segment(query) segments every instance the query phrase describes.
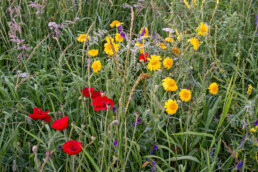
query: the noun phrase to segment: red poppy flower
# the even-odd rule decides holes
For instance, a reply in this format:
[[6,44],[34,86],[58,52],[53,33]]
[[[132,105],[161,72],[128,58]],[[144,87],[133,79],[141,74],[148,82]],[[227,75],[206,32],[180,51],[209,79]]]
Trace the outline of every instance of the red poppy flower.
[[151,57],[150,56],[147,52],[142,54],[139,56],[139,61],[144,62],[148,61],[147,60],[147,58]]
[[91,104],[92,105],[94,110],[97,111],[105,109],[107,109],[107,105],[108,106],[111,108],[113,108],[114,104],[113,100],[108,98],[105,96],[101,97],[103,96],[100,96],[94,99],[93,100]]
[[64,143],[63,148],[64,148],[63,151],[68,154],[70,155],[74,155],[79,153],[79,151],[80,153],[82,149],[82,145],[81,142],[74,140],[70,140],[72,141],[68,141]]
[[51,120],[50,114],[49,116],[48,113],[50,111],[43,112],[42,109],[40,109],[37,107],[36,106],[33,110],[33,114],[30,114],[29,117],[33,119],[42,119],[46,121],[46,122],[50,122]]
[[90,92],[92,95],[94,91],[94,87],[90,88],[85,88],[82,90],[81,91],[82,94],[86,97],[90,97]]
[[91,98],[94,99],[100,96],[102,95],[100,94],[104,92],[102,91],[97,91],[93,93],[92,92]]
[[64,117],[53,122],[51,126],[53,128],[60,131],[65,129],[68,125],[68,116],[64,116]]

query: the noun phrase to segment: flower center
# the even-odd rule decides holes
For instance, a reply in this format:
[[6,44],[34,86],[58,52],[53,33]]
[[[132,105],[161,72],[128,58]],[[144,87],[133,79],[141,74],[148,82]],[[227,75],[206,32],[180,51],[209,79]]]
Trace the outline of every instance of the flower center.
[[151,63],[151,65],[157,65],[158,64],[158,60],[152,60]]
[[189,96],[187,92],[184,92],[183,96],[186,97],[188,97]]
[[169,81],[168,83],[169,87],[174,87],[175,86],[175,82],[173,81]]
[[170,106],[171,109],[175,109],[176,107],[175,103],[171,103]]

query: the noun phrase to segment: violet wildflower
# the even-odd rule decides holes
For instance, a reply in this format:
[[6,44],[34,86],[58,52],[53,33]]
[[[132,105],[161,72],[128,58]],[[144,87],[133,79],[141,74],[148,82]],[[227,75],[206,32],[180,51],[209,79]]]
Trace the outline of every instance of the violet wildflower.
[[121,33],[122,31],[122,25],[119,25],[118,28],[118,32]]
[[116,111],[116,109],[115,105],[112,109],[112,110],[115,114]]
[[156,161],[152,161],[152,166],[153,164],[152,168],[152,172],[156,172]]
[[243,161],[241,159],[237,165],[236,171],[237,170],[239,170],[243,165]]
[[254,122],[254,126],[258,126],[258,119]]
[[151,151],[151,155],[155,154],[154,153],[158,148],[156,144],[154,142],[154,144]]
[[116,148],[118,144],[117,139],[114,141],[114,145]]
[[145,32],[146,34],[145,28],[146,27],[142,28],[142,32],[140,33],[139,37],[140,39],[143,35],[144,37]]
[[170,28],[163,28],[162,30],[170,33],[174,33],[174,30]]
[[120,33],[120,35],[124,40],[126,36],[126,35],[123,31]]
[[62,150],[63,148],[63,146],[62,145],[58,145],[58,149]]
[[138,118],[135,120],[133,125],[134,127],[139,125],[141,122],[142,121],[140,117],[136,117]]

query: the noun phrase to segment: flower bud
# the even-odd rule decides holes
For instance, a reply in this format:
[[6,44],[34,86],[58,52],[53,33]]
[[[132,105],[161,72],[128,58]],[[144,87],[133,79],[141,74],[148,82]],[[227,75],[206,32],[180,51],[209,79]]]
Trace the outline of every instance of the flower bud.
[[95,135],[92,135],[91,138],[92,141],[95,141],[96,137]]
[[34,145],[32,148],[33,153],[37,153],[37,145]]

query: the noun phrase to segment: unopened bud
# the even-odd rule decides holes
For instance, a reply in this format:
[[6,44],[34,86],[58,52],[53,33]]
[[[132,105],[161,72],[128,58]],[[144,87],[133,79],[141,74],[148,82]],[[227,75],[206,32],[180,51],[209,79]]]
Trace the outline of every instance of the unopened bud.
[[92,135],[91,138],[92,141],[95,141],[96,140],[96,136],[94,135]]
[[32,148],[33,153],[37,153],[37,146],[35,144]]

